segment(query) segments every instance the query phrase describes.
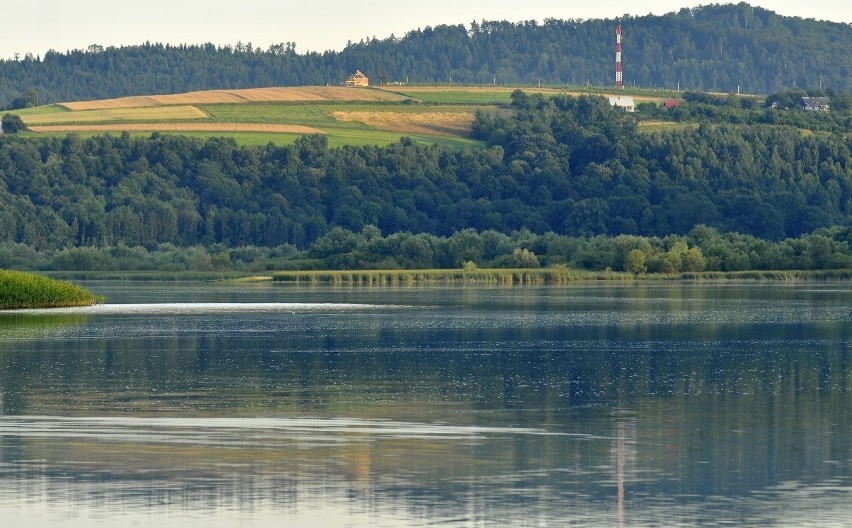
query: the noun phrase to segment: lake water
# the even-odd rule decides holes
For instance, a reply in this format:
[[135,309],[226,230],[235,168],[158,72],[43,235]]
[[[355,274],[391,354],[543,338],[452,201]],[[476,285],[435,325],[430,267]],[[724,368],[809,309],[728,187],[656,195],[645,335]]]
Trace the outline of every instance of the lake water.
[[0,526],[274,526],[852,526],[852,288],[849,283],[737,284],[583,284],[560,287],[308,287],[268,285],[91,283],[90,289],[107,296],[108,304],[84,309],[0,313]]

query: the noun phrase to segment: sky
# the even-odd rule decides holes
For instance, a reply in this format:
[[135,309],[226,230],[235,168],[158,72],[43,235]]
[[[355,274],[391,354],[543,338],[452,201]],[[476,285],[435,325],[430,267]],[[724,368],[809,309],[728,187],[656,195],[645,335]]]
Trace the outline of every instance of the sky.
[[[0,59],[9,59],[29,53],[39,57],[51,49],[62,52],[97,44],[105,47],[151,43],[232,45],[241,42],[265,49],[272,43],[296,42],[296,52],[341,50],[349,40],[356,42],[368,37],[386,38],[393,34],[401,37],[409,30],[442,24],[468,24],[475,20],[505,20],[516,22],[524,20],[616,18],[625,15],[661,14],[703,4],[737,3],[733,0],[637,0],[630,2],[611,0],[458,0],[451,1],[328,0],[29,0],[3,3],[3,24],[0,30]],[[750,4],[772,10],[780,14],[852,24],[852,0],[749,0]]]

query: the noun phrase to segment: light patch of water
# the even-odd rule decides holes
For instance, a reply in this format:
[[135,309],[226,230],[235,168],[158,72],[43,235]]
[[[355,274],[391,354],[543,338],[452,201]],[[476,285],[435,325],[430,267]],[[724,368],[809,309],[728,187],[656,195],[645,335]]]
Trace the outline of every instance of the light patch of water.
[[251,303],[200,303],[158,303],[136,304],[104,304],[82,307],[12,310],[5,312],[11,314],[48,315],[58,314],[113,315],[119,314],[124,315],[175,315],[249,313],[272,313],[276,312],[289,313],[318,312],[352,312],[372,310],[384,310],[401,309],[406,307],[397,305],[382,305],[343,303],[277,303],[273,302]]

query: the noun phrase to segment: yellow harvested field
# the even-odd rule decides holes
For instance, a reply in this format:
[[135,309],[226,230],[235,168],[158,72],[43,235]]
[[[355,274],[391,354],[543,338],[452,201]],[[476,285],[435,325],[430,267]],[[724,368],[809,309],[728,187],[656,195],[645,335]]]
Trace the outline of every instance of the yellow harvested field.
[[91,110],[72,112],[63,112],[27,115],[23,119],[27,125],[64,124],[127,121],[148,121],[157,122],[175,120],[208,119],[208,115],[200,109],[193,106],[172,106],[168,107],[140,108],[122,108]]
[[255,132],[305,134],[325,134],[325,132],[308,126],[294,125],[253,123],[135,123],[131,124],[103,124],[81,125],[49,125],[28,127],[33,132],[39,133],[70,132],[121,132],[125,131],[132,132],[138,131],[189,132]]
[[377,112],[355,111],[336,111],[331,114],[336,120],[347,122],[358,122],[378,129],[395,132],[440,135],[462,135],[471,132],[475,113],[469,112]]
[[275,87],[251,89],[201,91],[176,94],[131,97],[103,100],[61,103],[58,105],[74,112],[90,110],[125,108],[138,108],[176,105],[221,104],[256,102],[331,102],[335,101],[390,102],[402,100],[406,97],[390,92],[368,88],[342,87],[318,87]]

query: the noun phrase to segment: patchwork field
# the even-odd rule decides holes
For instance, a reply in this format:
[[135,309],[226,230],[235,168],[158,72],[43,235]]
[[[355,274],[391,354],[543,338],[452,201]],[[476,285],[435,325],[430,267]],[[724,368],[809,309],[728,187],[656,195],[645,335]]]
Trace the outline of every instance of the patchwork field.
[[[236,90],[218,90],[63,103],[16,111],[33,134],[61,134],[74,133],[84,135],[127,132],[140,134],[156,132],[182,134],[200,137],[223,136],[231,137],[241,144],[289,144],[304,134],[326,134],[331,146],[350,145],[388,145],[407,135],[419,142],[445,145],[483,147],[482,143],[469,138],[476,111],[507,112],[514,86],[450,86],[392,86],[380,88],[324,87],[278,87]],[[525,87],[524,91],[549,95],[592,93],[588,90]],[[637,100],[663,100],[652,96],[635,96]]]
[[57,105],[72,111],[123,108],[139,108],[159,106],[209,104],[233,104],[257,102],[362,101],[370,102],[381,101],[401,101],[404,97],[387,91],[346,87],[271,87],[252,89],[200,91],[176,94],[128,97],[104,100],[61,103]]

